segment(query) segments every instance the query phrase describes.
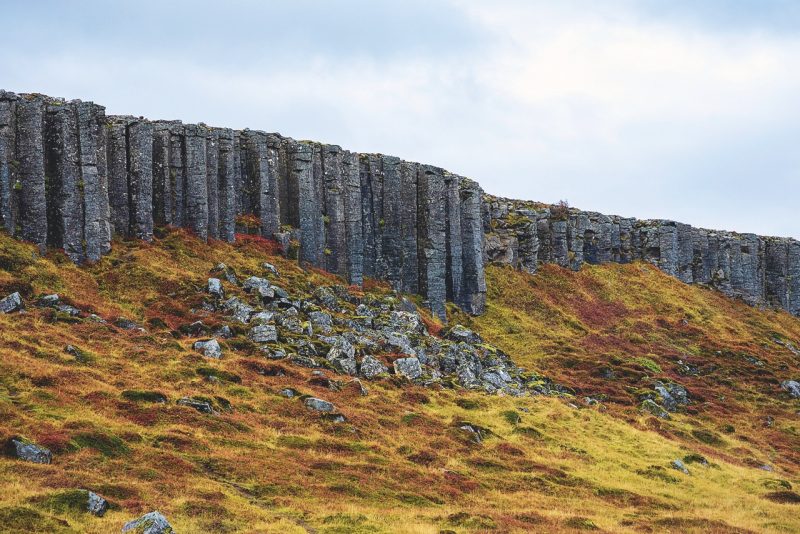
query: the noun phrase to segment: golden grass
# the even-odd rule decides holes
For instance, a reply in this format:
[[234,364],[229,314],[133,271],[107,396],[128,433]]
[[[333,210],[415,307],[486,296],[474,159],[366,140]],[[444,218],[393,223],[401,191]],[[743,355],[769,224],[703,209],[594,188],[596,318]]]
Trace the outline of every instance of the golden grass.
[[[764,499],[778,479],[798,485],[797,401],[788,400],[775,381],[798,376],[797,358],[770,340],[775,336],[800,341],[800,321],[785,314],[751,308],[704,289],[686,286],[643,264],[589,267],[578,273],[547,266],[535,277],[501,268],[488,270],[489,299],[487,315],[471,319],[451,309],[452,320],[468,323],[522,364],[575,389],[577,397],[494,397],[463,391],[426,389],[393,381],[370,383],[367,398],[348,386],[336,393],[309,383],[309,370],[259,359],[244,346],[225,342],[223,360],[211,363],[190,349],[193,339],[172,336],[173,329],[200,319],[213,326],[225,317],[196,311],[209,270],[221,260],[243,276],[262,273],[262,261],[274,263],[282,273],[277,283],[297,295],[309,295],[317,285],[337,283],[336,278],[273,255],[273,245],[253,237],[237,244],[204,244],[173,230],[151,244],[115,241],[113,253],[96,264],[78,269],[57,253],[34,259],[33,248],[0,235],[0,294],[19,289],[29,298],[57,290],[67,301],[111,320],[124,315],[147,327],[145,334],[90,322],[66,323],[50,311],[29,307],[28,314],[0,315],[0,438],[21,434],[54,450],[54,464],[45,467],[0,457],[0,516],[27,508],[42,515],[41,529],[81,532],[117,532],[125,521],[158,508],[179,532],[500,532],[570,532],[594,528],[611,532],[797,532],[800,528],[796,506]],[[638,411],[638,396],[656,378],[684,383],[695,401],[686,412],[663,422]],[[118,505],[103,518],[42,508],[41,497],[76,486],[94,490]],[[343,426],[322,421],[299,403],[276,395],[285,386],[333,401],[349,419]],[[234,410],[209,417],[174,403],[185,394],[228,399]],[[167,405],[133,402],[121,397],[126,390],[157,391],[170,398]],[[670,460],[701,453],[713,466],[689,465],[690,477],[669,468]],[[494,435],[478,445],[457,427],[462,420],[490,429]],[[237,375],[242,381],[207,382],[196,370],[207,366]],[[713,372],[685,377],[676,372],[679,359]],[[93,358],[81,364],[63,350],[68,343],[79,347]],[[254,364],[283,366],[286,376],[262,376]],[[596,374],[601,366],[615,371],[617,378],[609,381]],[[695,437],[701,429],[719,439],[711,445]],[[584,406],[583,395],[606,399],[596,406]],[[367,292],[386,293],[383,284],[369,284]],[[763,367],[750,364],[744,354],[764,362]],[[774,473],[757,469],[760,464],[772,465]]]

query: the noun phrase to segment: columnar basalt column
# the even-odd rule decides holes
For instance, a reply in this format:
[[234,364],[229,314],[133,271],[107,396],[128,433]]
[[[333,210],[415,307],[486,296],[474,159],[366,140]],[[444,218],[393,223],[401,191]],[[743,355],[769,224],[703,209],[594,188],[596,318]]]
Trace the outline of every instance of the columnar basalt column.
[[794,315],[800,315],[800,242],[792,239],[788,241],[787,264],[788,286],[787,310]]
[[128,186],[130,209],[130,234],[140,239],[147,241],[152,240],[153,231],[153,125],[149,121],[139,120],[130,123],[127,128],[128,156]]
[[481,216],[483,192],[476,182],[464,178],[460,184],[460,200],[463,262],[463,277],[462,300],[458,304],[469,313],[476,315],[482,314],[485,310],[486,290],[483,256],[483,232]]
[[445,217],[445,184],[441,169],[432,166],[422,165],[418,177],[418,196],[420,203],[418,215],[418,249],[420,278],[419,283],[420,293],[426,298],[428,306],[435,315],[442,319],[446,318],[445,302],[446,298],[446,240]]
[[235,239],[236,199],[235,186],[237,182],[237,172],[233,129],[220,129],[218,136],[219,147],[218,166],[218,185],[219,197],[218,201],[219,217],[219,238],[232,243]]
[[312,161],[313,157],[313,148],[311,144],[299,142],[294,142],[289,147],[289,154],[291,165],[291,174],[290,183],[296,183],[298,194],[298,204],[297,211],[299,216],[300,242],[300,261],[314,265],[320,265],[318,223],[322,216],[319,208],[316,204],[317,197],[315,189]]
[[169,202],[172,215],[172,223],[178,227],[184,227],[186,220],[185,215],[186,159],[186,151],[184,127],[182,123],[176,121],[170,124],[169,159],[170,157],[170,176],[172,196]]
[[461,177],[444,172],[444,184],[445,236],[446,292],[447,300],[458,303],[463,302],[462,295],[463,271],[461,214],[460,185]]
[[106,121],[104,108],[89,102],[77,102],[76,109],[80,157],[80,173],[83,189],[85,256],[90,261],[97,261],[110,251],[112,230],[110,216],[108,179],[104,130]]
[[325,260],[325,268],[329,271],[346,277],[348,272],[347,228],[346,215],[346,193],[343,175],[343,161],[341,147],[334,145],[323,145],[322,150],[322,167],[324,188],[326,239],[325,249],[327,253]]
[[127,126],[135,119],[131,117],[112,117],[107,126],[106,137],[109,189],[109,200],[112,228],[114,233],[127,238],[130,234],[130,208],[128,182]]
[[400,239],[402,250],[402,261],[401,290],[416,294],[419,290],[419,266],[417,240],[418,232],[418,164],[403,161],[400,166],[399,180],[400,184]]
[[16,234],[16,220],[17,208],[15,196],[16,171],[18,170],[18,162],[16,156],[16,107],[19,97],[15,94],[0,90],[0,228],[4,228],[11,235]]
[[206,166],[207,188],[208,216],[208,237],[218,239],[220,235],[219,210],[219,131],[215,128],[209,128],[207,133],[206,142]]
[[326,247],[327,237],[326,235],[327,231],[325,207],[325,189],[323,163],[323,148],[321,144],[317,143],[310,143],[312,152],[312,179],[313,201],[316,216],[313,221],[313,226],[314,238],[317,248],[314,254],[318,259],[316,265],[323,268],[327,262],[327,256],[333,252]]
[[205,241],[208,237],[209,212],[208,203],[208,187],[206,167],[206,146],[207,128],[201,125],[185,125],[185,161],[186,171],[185,194],[185,206],[186,226],[191,230],[201,239]]
[[359,158],[361,172],[361,195],[362,203],[361,216],[363,227],[364,253],[364,276],[377,277],[382,267],[380,258],[381,238],[381,221],[383,217],[382,191],[383,187],[382,172],[380,168],[380,161],[375,155],[361,154]]
[[74,107],[64,102],[54,101],[47,106],[45,120],[45,170],[47,178],[48,245],[63,249],[66,255],[74,262],[84,261],[84,222],[83,201],[79,163],[79,148],[77,118]]
[[19,211],[20,237],[39,246],[40,250],[44,251],[47,241],[47,216],[43,134],[44,104],[40,97],[33,95],[23,95],[16,105],[17,118],[17,156],[19,164],[19,172],[18,177],[21,189],[19,200]]
[[276,134],[268,134],[266,144],[266,162],[267,166],[266,183],[262,183],[262,190],[260,212],[262,231],[263,236],[271,238],[280,231],[281,223],[280,214],[281,214],[279,185],[280,181],[280,151],[282,143],[281,137]]
[[347,272],[348,283],[359,285],[363,284],[363,254],[364,250],[363,229],[361,214],[362,201],[361,196],[361,184],[359,158],[357,153],[342,151],[342,176],[344,191],[344,214],[346,238]]
[[403,262],[401,234],[402,219],[401,194],[401,179],[400,175],[401,161],[398,157],[380,155],[380,166],[382,174],[382,216],[379,220],[379,225],[381,236],[380,256],[382,264],[382,271],[379,276],[386,280],[394,290],[402,290],[402,280]]
[[154,224],[160,226],[171,225],[173,213],[172,207],[173,187],[171,175],[170,156],[170,123],[165,121],[155,121],[153,125],[153,212]]

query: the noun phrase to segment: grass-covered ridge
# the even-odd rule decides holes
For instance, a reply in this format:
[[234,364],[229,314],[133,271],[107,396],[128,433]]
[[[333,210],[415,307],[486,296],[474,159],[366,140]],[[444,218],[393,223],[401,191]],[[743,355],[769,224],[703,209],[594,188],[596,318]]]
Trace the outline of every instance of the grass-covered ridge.
[[[199,318],[212,327],[227,321],[222,315],[199,311],[210,268],[222,261],[242,275],[263,274],[262,263],[269,260],[281,271],[280,285],[300,295],[337,280],[274,255],[273,244],[256,238],[205,245],[175,230],[150,244],[117,242],[109,256],[92,266],[77,268],[58,253],[36,258],[34,248],[0,235],[0,296],[19,290],[29,305],[27,314],[0,315],[0,438],[21,435],[54,451],[51,466],[0,457],[0,523],[51,532],[118,532],[124,522],[155,509],[164,513],[178,532],[503,532],[556,531],[789,532],[800,530],[797,505],[786,502],[797,488],[800,447],[796,401],[780,388],[780,380],[798,379],[800,358],[779,342],[800,342],[800,321],[783,313],[754,309],[698,287],[689,287],[643,264],[586,267],[580,274],[549,266],[535,277],[501,268],[488,269],[488,314],[472,319],[452,310],[453,319],[471,326],[526,367],[540,372],[575,390],[573,398],[499,397],[450,389],[428,389],[391,379],[367,383],[367,397],[352,384],[335,393],[313,380],[311,370],[253,356],[241,334],[223,343],[224,357],[211,361],[192,349],[194,338],[177,332]],[[639,408],[655,382],[683,384],[691,403],[662,420]],[[113,322],[121,316],[143,325],[147,332],[131,331],[31,306],[36,297],[54,292],[78,308]],[[329,400],[349,419],[344,425],[331,422],[277,393],[286,387]],[[62,497],[77,489],[93,490],[115,504],[102,519],[78,512]],[[184,396],[206,399],[221,409],[213,417],[175,403]],[[459,428],[466,422],[487,430],[481,443]],[[682,459],[692,475],[670,468],[674,459]],[[385,294],[385,286],[369,283],[366,292]],[[82,358],[64,350],[68,344],[81,350]]]

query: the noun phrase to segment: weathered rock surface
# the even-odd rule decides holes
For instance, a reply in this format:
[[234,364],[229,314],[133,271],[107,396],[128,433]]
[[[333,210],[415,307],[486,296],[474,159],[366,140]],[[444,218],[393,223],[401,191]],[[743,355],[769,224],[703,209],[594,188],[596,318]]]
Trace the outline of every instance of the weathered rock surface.
[[509,265],[535,274],[539,264],[553,263],[576,270],[584,264],[627,263],[636,260],[646,261],[684,282],[708,286],[753,305],[772,305],[782,308],[795,315],[800,315],[800,242],[794,239],[769,237],[703,229],[668,220],[641,220],[581,211],[563,206],[553,206],[486,196],[483,205],[483,226],[486,233],[484,257],[487,262]]
[[10,313],[24,309],[24,305],[21,297],[19,293],[15,292],[7,296],[0,300],[0,313]]
[[159,511],[155,511],[146,514],[139,518],[125,524],[122,529],[123,534],[129,532],[135,534],[174,534],[174,530],[166,518]]
[[259,131],[228,129],[124,116],[106,116],[104,108],[91,103],[0,91],[0,224],[16,236],[40,245],[60,247],[73,261],[96,260],[109,251],[112,232],[128,238],[152,239],[154,225],[185,226],[201,238],[235,239],[236,230],[278,240],[288,256],[296,254],[300,261],[342,275],[352,284],[362,284],[364,275],[386,280],[395,290],[420,293],[436,316],[445,318],[445,301],[452,301],[471,314],[481,314],[485,307],[485,262],[499,262],[534,273],[540,263],[552,263],[578,270],[583,263],[647,261],[685,282],[704,284],[752,304],[777,306],[800,316],[800,241],[699,229],[670,220],[645,221],[485,196],[477,183],[434,166],[423,165],[380,154],[356,154],[334,146],[291,139]]
[[50,464],[52,460],[52,454],[50,450],[39,446],[25,439],[16,437],[18,438],[11,438],[6,444],[6,451],[9,455],[28,462],[40,464]]
[[194,343],[194,349],[200,352],[205,356],[209,358],[218,359],[222,358],[222,350],[219,343],[216,339],[210,339],[206,340],[201,340]]

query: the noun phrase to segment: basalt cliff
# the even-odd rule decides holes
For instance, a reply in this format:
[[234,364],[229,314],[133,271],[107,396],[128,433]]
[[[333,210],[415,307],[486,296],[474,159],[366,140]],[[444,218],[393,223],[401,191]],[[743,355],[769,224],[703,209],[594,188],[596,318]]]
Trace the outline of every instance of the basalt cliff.
[[238,130],[106,114],[104,107],[88,102],[0,91],[0,225],[13,235],[41,246],[61,248],[74,262],[94,261],[110,251],[112,235],[151,240],[155,226],[186,227],[202,239],[234,240],[237,233],[254,233],[277,240],[302,262],[342,276],[353,284],[361,284],[365,275],[387,281],[395,290],[421,294],[434,314],[444,319],[446,300],[473,314],[482,314],[485,304],[484,268],[487,262],[507,263],[533,273],[542,262],[578,269],[584,263],[647,261],[685,282],[708,285],[755,305],[773,305],[800,315],[800,241],[700,229],[672,221],[645,221],[487,196],[476,182],[431,165],[409,162],[393,156],[354,153],[333,145],[302,141],[256,130]]

